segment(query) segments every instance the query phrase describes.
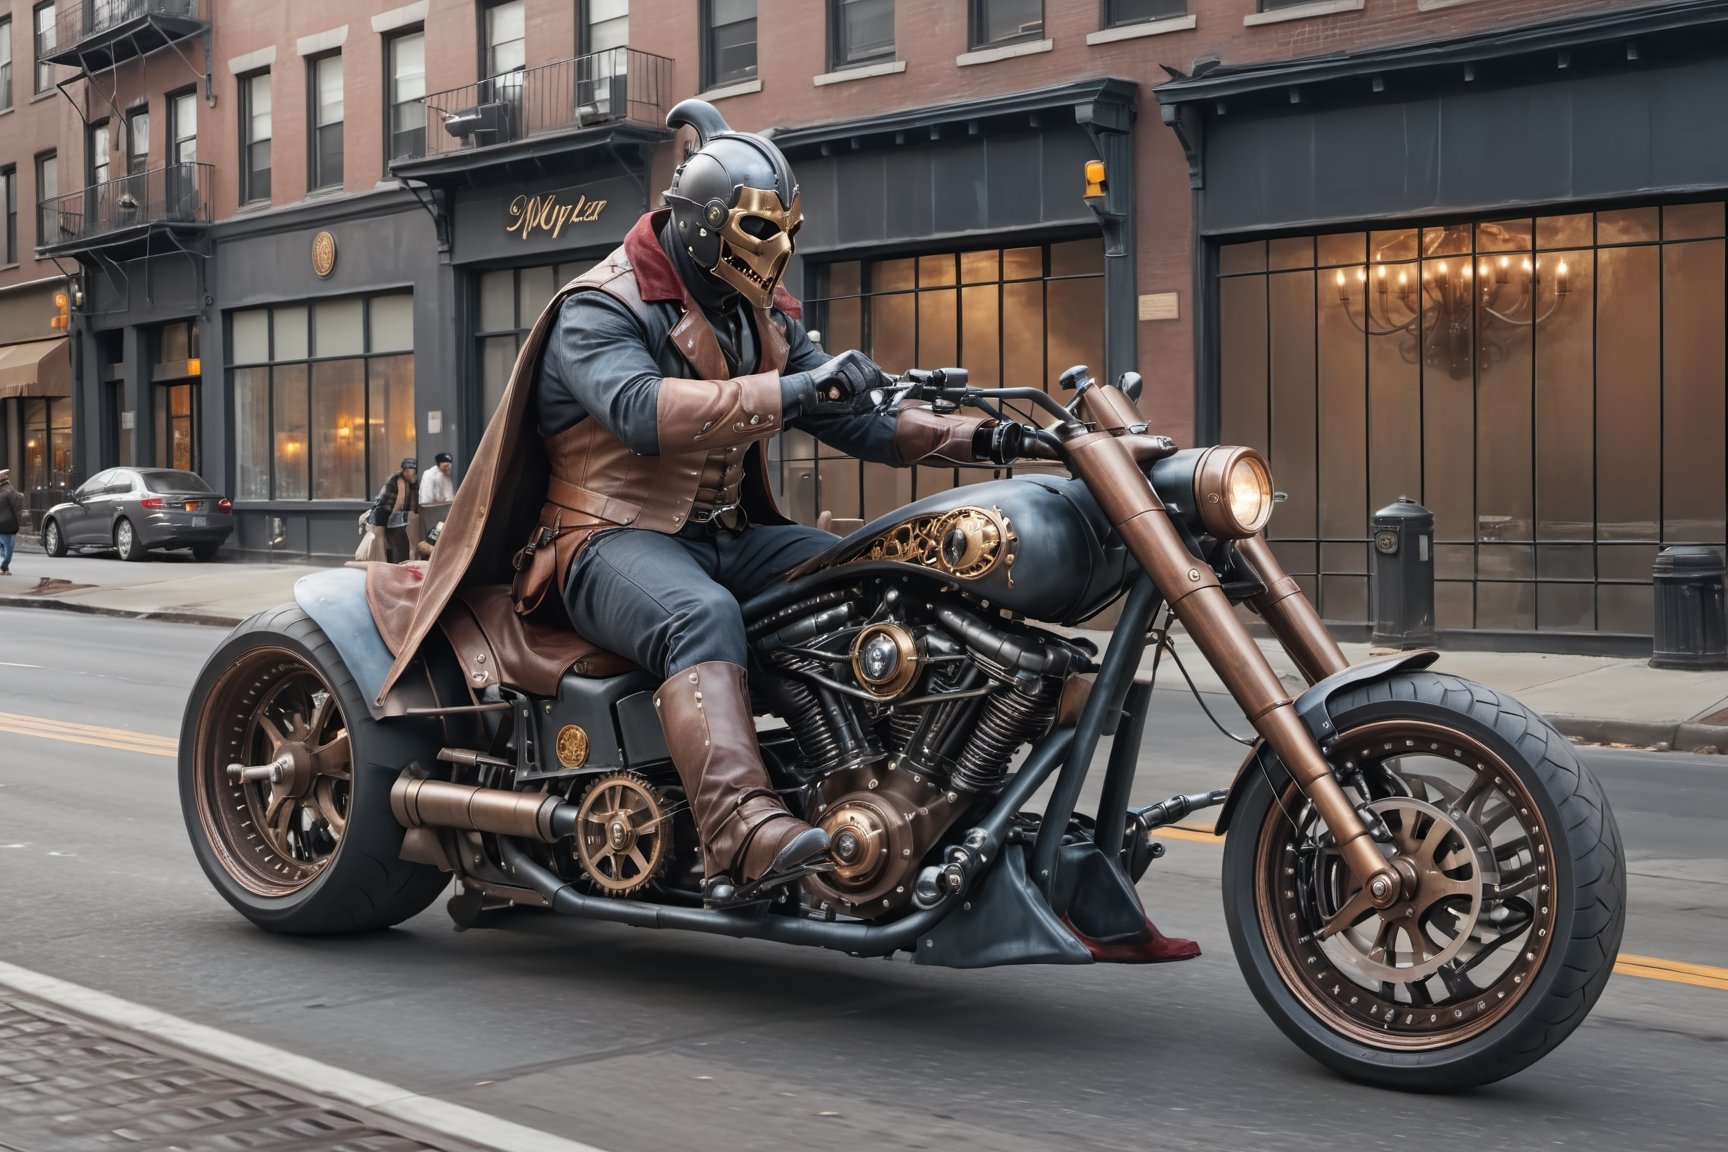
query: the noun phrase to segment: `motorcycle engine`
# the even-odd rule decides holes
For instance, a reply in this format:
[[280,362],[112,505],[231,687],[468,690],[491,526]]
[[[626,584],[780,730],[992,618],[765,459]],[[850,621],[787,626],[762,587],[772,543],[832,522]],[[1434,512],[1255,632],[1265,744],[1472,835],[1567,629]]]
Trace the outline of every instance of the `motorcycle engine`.
[[1089,646],[1001,618],[981,615],[956,601],[917,602],[904,589],[892,587],[861,598],[854,595],[788,610],[759,628],[754,644],[764,674],[756,678],[768,710],[786,720],[798,747],[800,763],[789,769],[804,786],[807,817],[831,834],[836,868],[806,882],[820,908],[873,920],[908,904],[914,876],[944,835],[976,802],[1002,790],[1016,750],[1051,728],[1066,692],[1085,690],[1078,674],[1090,669]]

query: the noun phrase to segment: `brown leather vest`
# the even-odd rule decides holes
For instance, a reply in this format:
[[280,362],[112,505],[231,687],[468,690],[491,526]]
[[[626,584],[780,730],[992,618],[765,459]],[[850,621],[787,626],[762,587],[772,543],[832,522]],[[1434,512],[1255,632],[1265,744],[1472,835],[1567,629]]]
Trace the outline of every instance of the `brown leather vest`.
[[[638,455],[591,416],[544,440],[551,476],[536,535],[518,556],[514,593],[519,613],[536,611],[550,590],[563,588],[571,565],[587,540],[602,529],[626,526],[671,534],[683,530],[691,515],[738,503],[749,447],[782,431],[779,375],[789,351],[785,333],[765,309],[751,309],[759,356],[758,373],[729,379],[727,365],[715,334],[698,306],[686,294],[681,315],[668,337],[695,374],[689,379],[665,378],[659,390],[657,415],[661,452],[653,456]],[[623,247],[575,281],[576,291],[604,291],[640,317],[648,312]]]

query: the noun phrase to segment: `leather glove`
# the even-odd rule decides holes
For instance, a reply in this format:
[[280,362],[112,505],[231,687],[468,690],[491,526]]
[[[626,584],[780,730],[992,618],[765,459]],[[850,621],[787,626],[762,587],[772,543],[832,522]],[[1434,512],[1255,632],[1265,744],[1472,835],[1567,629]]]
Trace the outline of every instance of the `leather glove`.
[[881,368],[858,350],[849,350],[808,371],[782,375],[781,384],[786,420],[805,414],[850,413],[864,410],[872,404],[871,391],[887,386],[887,379]]

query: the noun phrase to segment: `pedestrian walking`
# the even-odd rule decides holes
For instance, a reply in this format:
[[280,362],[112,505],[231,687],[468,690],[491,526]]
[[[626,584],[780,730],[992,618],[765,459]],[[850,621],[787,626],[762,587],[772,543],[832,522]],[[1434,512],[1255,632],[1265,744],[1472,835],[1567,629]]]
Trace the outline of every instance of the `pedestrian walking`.
[[399,471],[386,481],[374,501],[369,523],[385,529],[386,559],[392,564],[404,562],[410,558],[409,525],[410,516],[418,512],[419,496],[417,484],[417,458],[407,457],[402,460]]
[[10,564],[14,553],[16,536],[22,525],[24,517],[24,501],[22,495],[12,486],[9,469],[0,469],[0,575],[10,575]]
[[421,478],[419,492],[419,501],[421,505],[447,504],[453,501],[456,487],[453,477],[453,458],[449,452],[438,452],[435,457],[435,468],[425,473]]

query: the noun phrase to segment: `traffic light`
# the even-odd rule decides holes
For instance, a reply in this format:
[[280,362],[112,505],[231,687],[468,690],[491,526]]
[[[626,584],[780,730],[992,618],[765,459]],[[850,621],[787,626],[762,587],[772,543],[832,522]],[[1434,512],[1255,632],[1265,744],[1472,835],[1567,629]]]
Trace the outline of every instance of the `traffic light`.
[[62,291],[55,293],[54,298],[55,313],[51,319],[51,328],[58,330],[64,330],[69,328],[69,297],[67,292]]

